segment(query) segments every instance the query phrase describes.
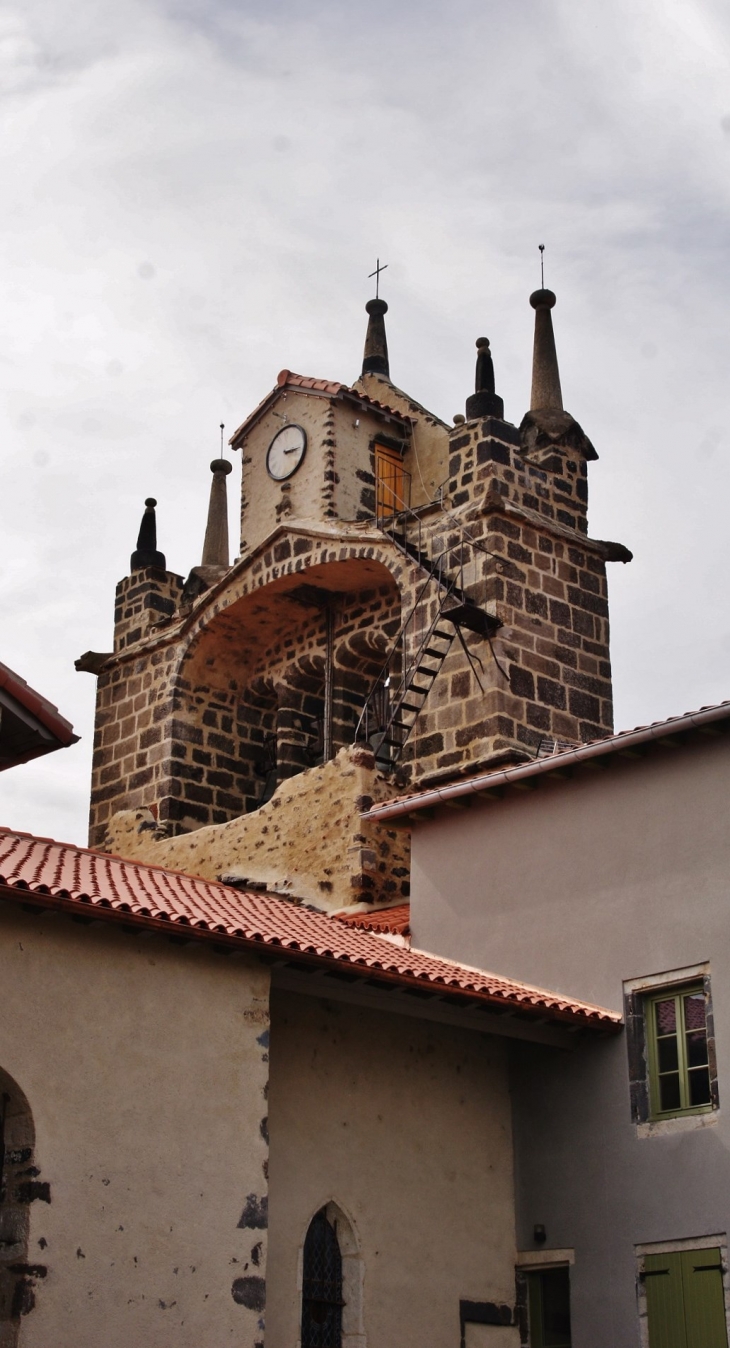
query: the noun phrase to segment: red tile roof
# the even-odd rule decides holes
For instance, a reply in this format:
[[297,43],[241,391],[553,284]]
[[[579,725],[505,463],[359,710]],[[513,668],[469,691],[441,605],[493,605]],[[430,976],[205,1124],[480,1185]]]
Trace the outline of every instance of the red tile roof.
[[408,951],[375,933],[358,930],[325,914],[261,893],[241,891],[215,882],[0,828],[0,895],[42,908],[56,908],[71,915],[92,910],[95,917],[203,940],[284,956],[295,963],[313,965],[351,976],[458,1000],[465,1004],[505,1009],[545,1019],[598,1029],[617,1028],[621,1018],[617,1013],[477,970],[418,951]]
[[368,818],[381,821],[432,810],[440,804],[466,796],[489,793],[555,772],[565,772],[567,768],[615,754],[628,753],[673,736],[687,735],[698,731],[708,733],[707,728],[722,722],[730,722],[730,700],[632,730],[565,749],[543,758],[534,759],[508,768],[481,772],[467,778],[455,779],[440,786],[421,790],[373,805],[366,813]]
[[399,935],[408,935],[410,931],[410,904],[406,903],[370,912],[359,912],[355,913],[339,912],[335,914],[336,918],[349,926],[376,933],[385,933]]
[[24,679],[4,664],[0,663],[0,688],[36,720],[55,741],[42,746],[37,746],[4,762],[3,766],[8,767],[16,765],[56,749],[78,742],[79,736],[74,733],[71,723],[61,716],[56,706],[34,690]]
[[355,401],[360,405],[374,410],[405,425],[410,425],[412,419],[400,411],[375,400],[359,390],[340,382],[320,379],[300,375],[285,369],[279,372],[276,386],[264,398],[236,430],[229,440],[230,445],[237,448],[244,434],[272,404],[282,389],[291,388],[326,396],[347,398]]

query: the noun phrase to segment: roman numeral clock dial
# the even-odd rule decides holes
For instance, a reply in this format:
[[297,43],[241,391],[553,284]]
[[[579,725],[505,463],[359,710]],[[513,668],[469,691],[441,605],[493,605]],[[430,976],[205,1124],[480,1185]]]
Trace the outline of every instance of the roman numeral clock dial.
[[292,476],[302,462],[305,454],[307,442],[306,432],[301,426],[294,424],[287,424],[279,430],[270,443],[266,458],[266,466],[270,477],[276,481],[282,481]]

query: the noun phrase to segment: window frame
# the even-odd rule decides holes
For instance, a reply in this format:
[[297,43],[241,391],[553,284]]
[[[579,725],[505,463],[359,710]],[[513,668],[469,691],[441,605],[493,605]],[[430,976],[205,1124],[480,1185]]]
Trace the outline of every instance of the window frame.
[[[710,1112],[713,1108],[712,1091],[712,1077],[710,1061],[710,1040],[708,1020],[709,1000],[704,979],[659,989],[645,995],[644,1007],[650,1119],[658,1121]],[[689,1079],[690,1068],[687,1060],[686,1045],[685,997],[702,992],[705,1004],[705,1035],[707,1043],[708,1059],[707,1065],[710,1093],[710,1100],[695,1106],[689,1103]],[[662,1110],[660,1095],[660,1079],[658,1042],[661,1037],[657,1030],[655,1007],[660,1001],[675,1001],[676,1033],[680,1098],[680,1106]]]
[[[709,961],[688,967],[678,968],[659,974],[626,980],[623,984],[631,1116],[640,1138],[649,1138],[671,1131],[690,1129],[716,1124],[720,1109],[710,969]],[[650,1037],[650,1002],[655,998],[659,1000],[695,989],[700,987],[705,993],[706,1025],[711,1098],[709,1105],[693,1106],[685,1110],[655,1112],[652,1085],[655,1074],[651,1070],[649,1043]]]
[[728,1246],[727,1235],[724,1231],[704,1236],[635,1245],[637,1298],[639,1317],[639,1330],[640,1348],[651,1348],[649,1333],[649,1309],[646,1284],[646,1261],[648,1256],[681,1253],[691,1253],[699,1256],[705,1251],[719,1249],[721,1260],[720,1266],[722,1278],[726,1328],[730,1344],[730,1274],[728,1268]]
[[[543,1287],[545,1277],[564,1273],[567,1284],[569,1309],[571,1288],[570,1269],[567,1264],[552,1264],[522,1270],[526,1279],[527,1303],[528,1341],[530,1348],[545,1348],[544,1301]],[[570,1348],[572,1341],[572,1327],[568,1339],[560,1348]]]

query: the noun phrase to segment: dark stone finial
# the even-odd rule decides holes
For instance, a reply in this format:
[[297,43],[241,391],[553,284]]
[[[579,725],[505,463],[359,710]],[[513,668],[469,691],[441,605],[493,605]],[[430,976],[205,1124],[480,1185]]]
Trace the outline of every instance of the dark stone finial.
[[384,317],[388,310],[388,305],[384,300],[378,298],[369,300],[365,307],[369,317],[362,369],[362,374],[375,373],[389,378],[389,361]]
[[226,477],[232,470],[232,464],[222,456],[212,460],[210,467],[212,478],[207,522],[201,566],[219,568],[226,571],[229,564],[229,551],[227,489]]
[[466,400],[466,419],[471,420],[488,416],[504,419],[504,400],[495,393],[495,376],[489,341],[487,338],[481,337],[476,341],[477,353],[475,380],[475,392]]
[[543,288],[530,294],[530,304],[535,310],[535,326],[530,410],[564,410],[551,312],[556,303],[556,296],[552,291]]
[[548,464],[554,461],[556,455],[579,456],[586,460],[597,459],[597,453],[582,428],[564,408],[551,312],[556,303],[556,295],[544,287],[530,294],[530,303],[535,311],[535,326],[530,410],[525,415],[520,426],[521,451],[524,457],[534,464]]
[[157,503],[156,499],[151,497],[145,499],[145,511],[143,515],[137,541],[137,546],[130,559],[130,570],[134,571],[151,567],[166,570],[166,560],[164,554],[157,550],[156,520],[155,509]]

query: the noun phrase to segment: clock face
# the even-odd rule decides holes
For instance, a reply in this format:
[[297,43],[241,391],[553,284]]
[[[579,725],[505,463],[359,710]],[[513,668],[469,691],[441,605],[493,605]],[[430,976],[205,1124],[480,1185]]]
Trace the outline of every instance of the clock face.
[[279,430],[271,442],[267,453],[266,464],[269,475],[276,481],[281,481],[291,476],[297,469],[303,460],[306,449],[307,439],[305,430],[297,424],[287,424]]

